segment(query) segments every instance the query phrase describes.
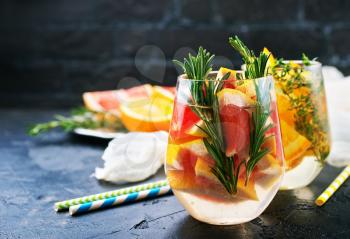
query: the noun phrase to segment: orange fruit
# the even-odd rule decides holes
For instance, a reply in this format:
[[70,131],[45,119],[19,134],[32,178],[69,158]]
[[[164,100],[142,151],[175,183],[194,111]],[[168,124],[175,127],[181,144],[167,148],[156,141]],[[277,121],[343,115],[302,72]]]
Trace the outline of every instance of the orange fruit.
[[294,120],[295,110],[290,108],[292,107],[291,106],[290,101],[287,95],[283,94],[282,92],[278,92],[276,95],[277,97],[277,101],[279,116],[280,119],[285,121],[288,124],[294,126],[294,124],[295,118]]
[[236,78],[236,71],[227,68],[221,67],[220,68],[217,75],[216,79],[219,80],[223,77],[228,73],[230,73],[229,77],[225,81],[223,87],[224,88],[230,88],[234,89],[235,88]]
[[276,65],[276,60],[272,53],[267,49],[269,48],[264,47],[263,49],[263,53],[264,53],[269,56],[268,62],[267,63],[267,67],[269,67],[269,70]]
[[153,86],[153,92],[152,97],[155,98],[163,99],[168,100],[173,102],[175,97],[175,95],[172,91],[167,88],[159,86]]
[[204,121],[201,120],[199,121],[188,130],[185,132],[189,135],[193,135],[192,136],[203,138],[206,137],[206,133],[201,129],[205,129],[205,126]]
[[237,83],[237,85],[235,89],[240,91],[245,94],[249,97],[252,98],[256,98],[255,86],[253,81],[251,80],[242,80],[244,81],[240,81],[240,83]]
[[155,99],[150,99],[144,100],[136,102],[129,104],[122,105],[120,108],[120,117],[122,122],[126,128],[130,131],[136,131],[149,132],[163,130],[168,131],[172,114],[173,103],[167,100]]
[[265,142],[262,144],[262,148],[265,149],[265,148],[269,149],[269,153],[274,156],[276,156],[276,138],[274,134],[272,133],[273,134],[268,134],[265,136],[266,138]]
[[174,189],[182,190],[191,189],[196,185],[196,179],[195,168],[198,158],[202,157],[206,157],[207,153],[204,145],[202,140],[196,140],[180,145],[172,145],[170,149],[168,145],[167,156],[167,166],[169,166],[176,169],[176,170],[171,169],[167,171],[167,177],[171,187]]
[[217,178],[216,177],[211,171],[211,169],[214,165],[214,161],[209,158],[208,159],[201,157],[199,157],[196,162],[195,168],[195,172],[196,176],[200,176],[205,177],[211,180],[218,182]]
[[287,169],[291,169],[298,165],[300,162],[299,158],[300,159],[307,151],[311,145],[311,142],[306,138],[297,132],[292,126],[288,125],[288,123],[283,120],[280,120],[282,135],[282,143],[283,141],[285,160]]
[[241,178],[239,178],[237,185],[237,197],[243,198],[247,198],[253,200],[258,200],[258,198],[255,187],[255,181],[253,177],[251,177],[248,181],[247,185],[245,185],[245,179]]

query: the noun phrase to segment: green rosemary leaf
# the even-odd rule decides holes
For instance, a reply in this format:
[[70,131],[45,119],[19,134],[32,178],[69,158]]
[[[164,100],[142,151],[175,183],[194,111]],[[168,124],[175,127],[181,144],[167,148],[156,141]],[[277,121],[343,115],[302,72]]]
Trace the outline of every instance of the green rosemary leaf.
[[302,61],[305,66],[310,66],[311,65],[310,60],[306,54],[304,53],[302,53]]
[[42,133],[44,133],[56,128],[60,128],[67,132],[73,131],[74,129],[79,128],[95,129],[98,128],[108,128],[117,130],[118,129],[124,129],[120,122],[116,122],[111,125],[110,123],[103,120],[99,120],[96,116],[98,113],[90,111],[85,108],[78,108],[71,111],[71,115],[67,117],[60,115],[55,115],[53,120],[45,123],[41,123],[31,126],[27,131],[28,135],[32,136],[36,136]]

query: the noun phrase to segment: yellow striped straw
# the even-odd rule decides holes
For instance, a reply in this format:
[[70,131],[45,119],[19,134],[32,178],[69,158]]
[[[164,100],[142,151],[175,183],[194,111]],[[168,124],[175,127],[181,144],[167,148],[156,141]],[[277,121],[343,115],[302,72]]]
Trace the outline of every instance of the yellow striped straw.
[[328,187],[315,201],[316,205],[321,206],[332,196],[335,192],[346,180],[350,175],[350,165],[348,165],[337,177]]

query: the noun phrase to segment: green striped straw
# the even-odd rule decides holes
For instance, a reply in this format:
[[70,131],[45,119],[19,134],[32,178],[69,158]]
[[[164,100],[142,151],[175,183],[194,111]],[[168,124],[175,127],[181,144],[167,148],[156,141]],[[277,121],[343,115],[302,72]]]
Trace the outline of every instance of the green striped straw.
[[162,181],[158,181],[146,184],[139,185],[121,189],[116,190],[87,196],[58,202],[55,203],[54,208],[56,212],[61,211],[68,210],[70,206],[72,206],[87,203],[110,198],[114,197],[142,191],[160,187],[165,186],[169,185],[168,184],[167,180],[160,180]]

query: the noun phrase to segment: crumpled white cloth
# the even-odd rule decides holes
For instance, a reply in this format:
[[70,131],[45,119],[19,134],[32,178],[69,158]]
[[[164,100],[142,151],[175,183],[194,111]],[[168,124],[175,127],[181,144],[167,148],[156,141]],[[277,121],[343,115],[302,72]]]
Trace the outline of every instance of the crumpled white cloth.
[[350,76],[346,77],[339,71],[334,67],[326,66],[322,68],[325,81],[325,85],[326,91],[329,116],[332,140],[331,152],[327,160],[328,163],[334,166],[341,167],[350,164],[350,94]]
[[167,145],[168,133],[161,131],[148,133],[141,132],[120,133],[110,142],[103,155],[102,158],[105,162],[103,168],[96,168],[94,176],[98,179],[117,183],[135,182],[143,180],[155,174],[159,168],[164,164]]

